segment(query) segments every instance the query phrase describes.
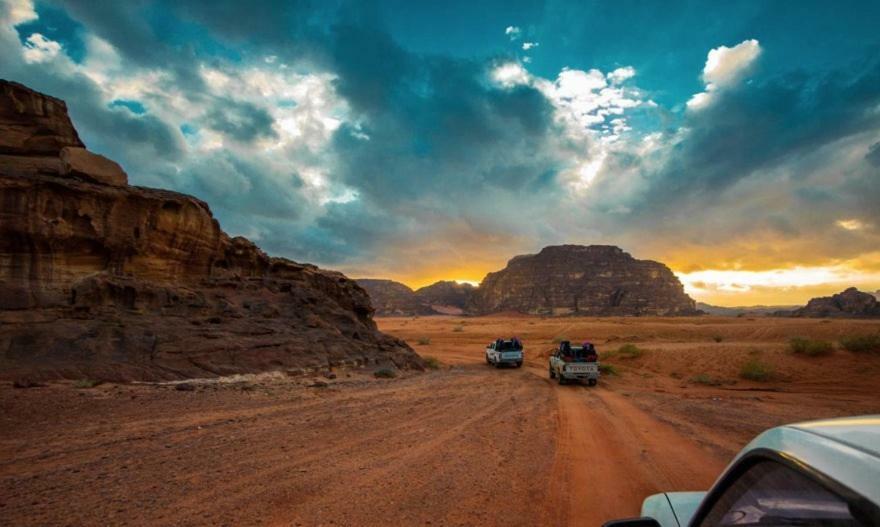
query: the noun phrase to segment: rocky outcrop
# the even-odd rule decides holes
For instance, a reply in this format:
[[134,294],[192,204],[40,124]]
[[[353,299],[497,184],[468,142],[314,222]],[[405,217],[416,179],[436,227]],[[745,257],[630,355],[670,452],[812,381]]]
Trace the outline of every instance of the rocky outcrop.
[[376,311],[376,316],[416,316],[437,314],[431,307],[422,303],[413,290],[404,284],[395,281],[384,279],[357,279],[357,283],[366,290]]
[[450,315],[462,315],[469,302],[475,288],[469,284],[462,284],[452,281],[440,281],[414,291],[404,284],[395,281],[384,279],[358,279],[357,281],[368,293],[376,310],[376,316],[416,316],[445,314]]
[[473,296],[469,310],[477,313],[512,312],[559,315],[698,315],[694,300],[687,295],[677,277],[662,263],[636,259],[615,246],[590,246],[564,245],[546,247],[537,254],[517,256],[510,260],[504,270],[487,274]]
[[423,362],[405,343],[377,331],[368,294],[342,274],[280,258],[271,258],[245,238],[230,238],[221,229],[206,203],[192,197],[168,191],[127,186],[126,174],[113,162],[86,150],[69,119],[63,102],[12,83],[0,81],[0,368],[0,377],[48,378],[163,379],[273,370],[301,371],[343,364],[393,364],[403,368],[420,368]]
[[819,297],[811,299],[805,307],[791,311],[781,311],[776,313],[777,316],[786,316],[810,318],[880,318],[880,301],[872,294],[862,292],[855,288],[851,287],[840,293],[827,297]]
[[415,291],[415,295],[422,305],[429,306],[434,312],[442,314],[455,315],[463,314],[465,309],[470,303],[476,288],[470,284],[451,281],[439,281],[435,283],[421,288]]

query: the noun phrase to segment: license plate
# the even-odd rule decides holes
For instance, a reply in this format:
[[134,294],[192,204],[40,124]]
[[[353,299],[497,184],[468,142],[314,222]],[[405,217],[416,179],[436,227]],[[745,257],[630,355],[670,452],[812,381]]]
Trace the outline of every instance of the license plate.
[[595,365],[580,365],[578,366],[569,366],[569,370],[575,373],[591,373],[597,371]]

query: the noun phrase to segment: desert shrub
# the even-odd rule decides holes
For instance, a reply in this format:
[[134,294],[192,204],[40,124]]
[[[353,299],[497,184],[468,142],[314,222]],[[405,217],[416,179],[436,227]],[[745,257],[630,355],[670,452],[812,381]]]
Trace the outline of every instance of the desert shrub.
[[429,356],[424,358],[427,367],[430,369],[439,369],[441,366],[441,362],[435,357]]
[[377,378],[394,378],[398,375],[393,369],[387,368],[382,368],[374,372],[374,376]]
[[773,372],[772,367],[767,364],[762,362],[756,358],[752,358],[743,364],[740,370],[740,377],[747,380],[758,381],[760,382],[769,380],[772,376]]
[[691,378],[691,382],[704,385],[711,386],[718,386],[722,384],[721,380],[704,373],[703,374],[699,374]]
[[880,353],[880,333],[876,334],[870,335],[857,335],[845,337],[840,339],[840,343],[843,348],[854,353],[865,353],[867,352]]
[[454,327],[452,331],[455,332],[462,332],[464,331],[464,327],[462,325],[458,325]]
[[599,370],[603,375],[614,376],[618,375],[618,371],[614,365],[608,364],[599,364]]
[[621,357],[626,359],[637,358],[641,357],[645,352],[634,344],[624,344],[616,351]]
[[833,351],[833,346],[831,342],[798,337],[790,339],[789,343],[791,351],[797,354],[803,354],[809,356],[817,356],[829,354]]
[[89,379],[80,379],[74,382],[74,387],[80,389],[88,389],[93,388],[103,383],[99,380]]
[[430,345],[431,343],[431,339],[427,337],[421,337],[417,340],[417,344],[422,345]]
[[712,337],[712,338],[714,342],[719,343],[723,341],[724,339],[724,337],[720,335],[716,335]]

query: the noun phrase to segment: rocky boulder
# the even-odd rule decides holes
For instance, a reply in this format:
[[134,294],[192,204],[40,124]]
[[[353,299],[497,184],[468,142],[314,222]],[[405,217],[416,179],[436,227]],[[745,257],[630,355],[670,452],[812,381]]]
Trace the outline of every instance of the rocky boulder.
[[655,261],[637,260],[619,248],[612,246],[596,246],[563,245],[546,247],[537,254],[517,256],[510,260],[504,270],[487,274],[473,296],[469,309],[476,313],[514,312],[556,315],[688,315],[699,314],[692,299],[685,293],[682,285],[668,267]]
[[5,81],[0,83],[0,241],[0,378],[87,378],[111,380],[144,380],[210,376],[271,370],[320,371],[343,365],[393,364],[400,368],[423,368],[423,361],[404,342],[377,331],[368,294],[343,274],[267,255],[244,237],[231,238],[223,232],[207,204],[193,197],[163,190],[127,186],[125,173],[113,162],[84,149],[61,101]]
[[776,315],[811,318],[880,318],[880,301],[872,294],[859,291],[858,289],[851,287],[840,293],[827,297],[819,297],[811,299],[805,307],[791,311],[778,312]]

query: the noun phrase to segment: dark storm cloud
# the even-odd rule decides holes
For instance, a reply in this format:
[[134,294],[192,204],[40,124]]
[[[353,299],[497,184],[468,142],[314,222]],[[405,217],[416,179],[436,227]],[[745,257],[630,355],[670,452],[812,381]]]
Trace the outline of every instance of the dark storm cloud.
[[54,0],[53,3],[63,8],[71,18],[84,25],[90,31],[108,42],[128,61],[141,66],[151,68],[160,68],[173,74],[175,86],[196,92],[205,88],[196,67],[198,60],[193,45],[186,43],[173,44],[156,33],[154,3],[147,0],[136,0],[100,2],[99,7],[91,0]]
[[552,107],[536,89],[525,86],[505,90],[488,82],[487,65],[468,60],[409,55],[386,36],[371,30],[345,26],[336,29],[333,46],[334,70],[338,75],[337,91],[349,101],[356,115],[366,123],[361,131],[345,126],[336,133],[335,150],[339,159],[338,174],[346,183],[386,206],[400,199],[444,200],[455,196],[474,195],[499,187],[514,190],[538,183],[549,183],[547,175],[556,161],[546,147],[552,127]]
[[866,154],[865,158],[869,163],[875,167],[880,167],[880,142],[873,144],[869,149],[868,153]]
[[226,98],[220,98],[213,101],[213,105],[204,118],[207,125],[214,130],[225,134],[238,141],[247,143],[262,138],[272,138],[278,136],[273,127],[274,121],[272,117],[265,109],[244,101],[236,101]]
[[299,192],[303,182],[297,174],[279,174],[269,166],[237,156],[229,151],[220,151],[208,156],[201,156],[191,159],[178,181],[181,190],[204,199],[219,209],[245,217],[279,219],[287,221],[295,221],[306,205]]
[[655,176],[647,194],[656,199],[646,201],[646,209],[674,207],[679,202],[697,198],[713,200],[719,196],[729,187],[759,171],[773,168],[823,145],[860,133],[880,128],[880,114],[869,109],[880,103],[880,60],[849,71],[838,71],[819,77],[793,73],[758,80],[715,94],[715,100],[705,108],[688,113],[683,126],[688,130],[684,139],[676,146],[671,161]]

